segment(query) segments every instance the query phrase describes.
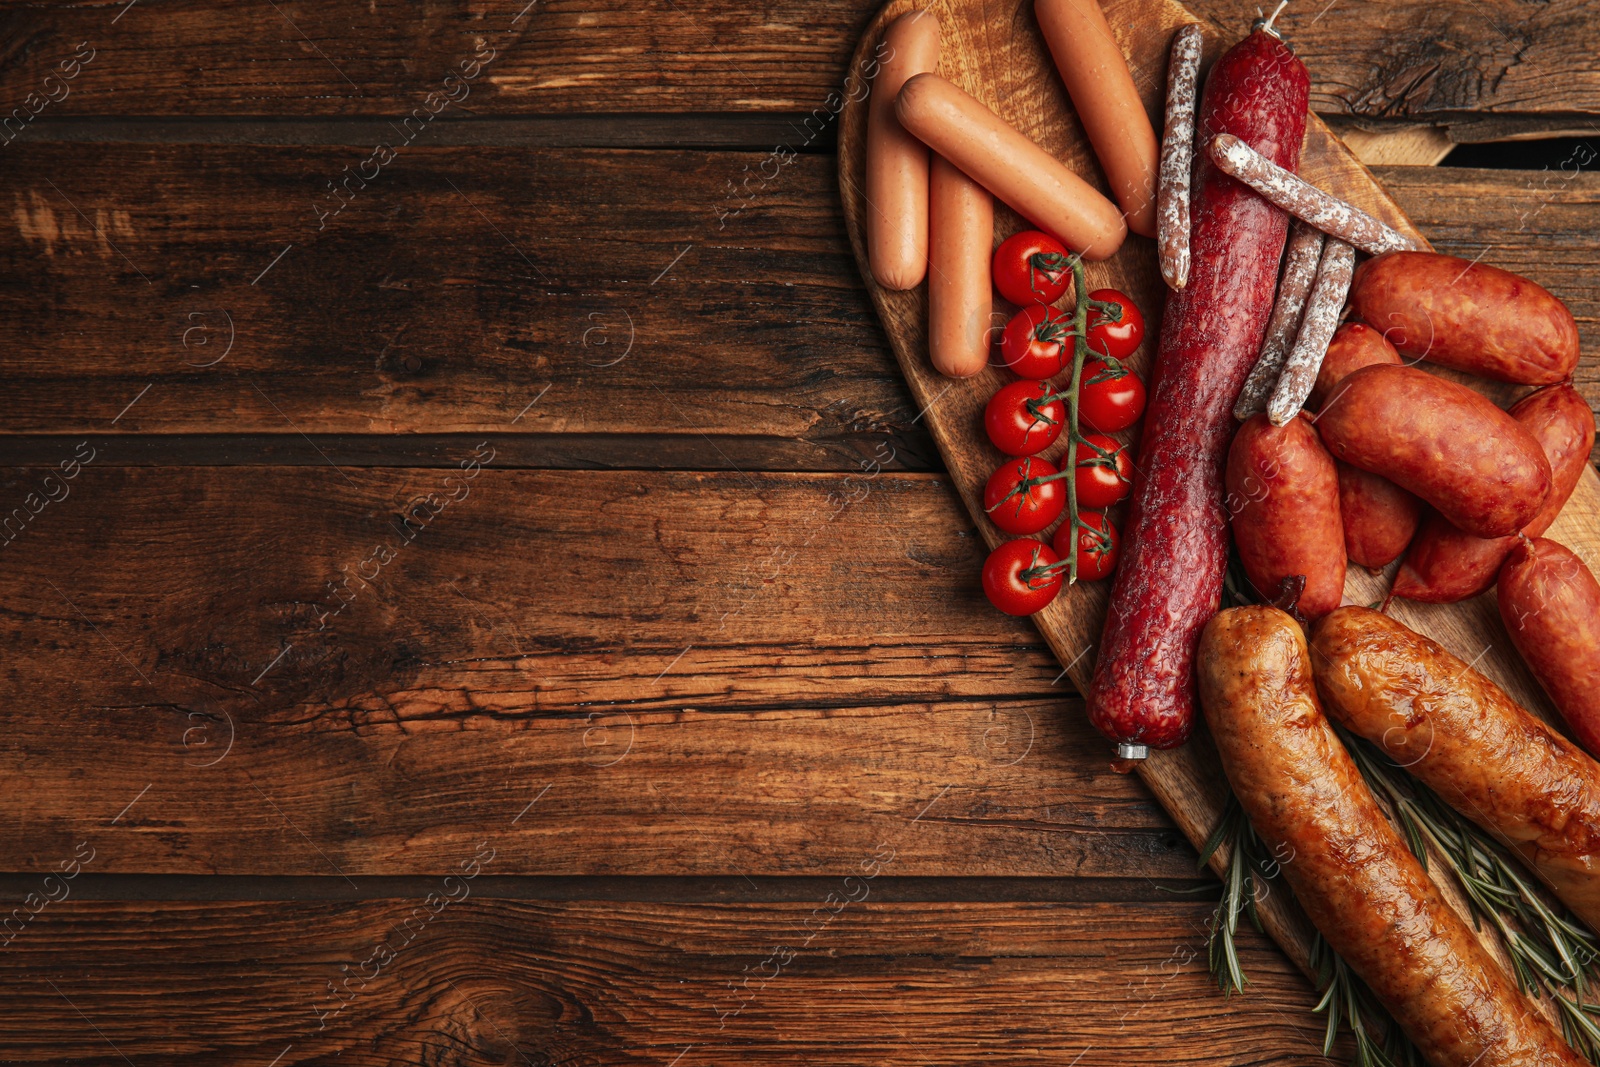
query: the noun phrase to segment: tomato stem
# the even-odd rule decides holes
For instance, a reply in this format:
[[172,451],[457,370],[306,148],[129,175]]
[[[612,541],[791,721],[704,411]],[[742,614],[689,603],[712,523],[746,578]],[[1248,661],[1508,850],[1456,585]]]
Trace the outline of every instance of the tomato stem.
[[1053,283],[1060,274],[1068,265],[1068,257],[1056,252],[1036,252],[1030,258],[1029,285],[1032,292],[1043,300],[1046,294],[1035,282],[1033,276],[1035,272],[1043,275]]
[[[1088,312],[1091,304],[1096,302],[1090,300],[1085,271],[1081,257],[1074,256],[1071,262],[1075,289],[1075,302],[1073,322],[1074,346],[1071,383],[1067,392],[1069,419],[1067,454],[1075,462],[1077,445],[1085,440],[1080,431],[1080,410],[1082,375],[1084,363],[1089,353],[1086,337]],[[1079,552],[1077,531],[1081,525],[1075,479],[1069,479],[1067,483],[1068,497],[1068,512],[1070,527],[1067,561],[1068,585],[1075,585],[1078,575]],[[1117,315],[1120,320],[1120,305],[1117,305]]]

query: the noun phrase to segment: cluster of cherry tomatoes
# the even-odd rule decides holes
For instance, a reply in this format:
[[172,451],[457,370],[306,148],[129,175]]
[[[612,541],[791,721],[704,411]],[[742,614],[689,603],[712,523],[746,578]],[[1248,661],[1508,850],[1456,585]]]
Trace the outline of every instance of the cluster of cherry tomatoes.
[[[1078,394],[1078,422],[1088,430],[1070,451],[1073,467],[1068,471],[1037,455],[1055,443],[1069,423],[1070,381],[1057,389],[1048,380],[1072,369],[1075,350],[1072,315],[1051,306],[1073,283],[1070,256],[1061,244],[1040,231],[1024,231],[1009,238],[995,251],[993,280],[1001,295],[1021,308],[1002,330],[1000,361],[1022,379],[1003,386],[987,403],[983,420],[991,442],[1010,458],[990,476],[984,491],[984,510],[1001,531],[1020,536],[997,547],[983,566],[982,585],[992,604],[1011,615],[1031,614],[1045,607],[1059,592],[1075,531],[1078,551],[1078,578],[1102,579],[1116,567],[1118,532],[1101,510],[1123,500],[1131,490],[1133,463],[1125,445],[1106,435],[1131,427],[1145,406],[1144,382],[1120,364],[1143,342],[1144,318],[1128,296],[1115,289],[1089,292],[1085,337],[1090,356],[1083,364]],[[1069,502],[1065,480],[1072,477],[1079,510],[1077,526],[1070,521],[1060,524],[1050,544],[1031,537],[1059,521]],[[1104,305],[1119,305],[1120,316],[1102,311]]]

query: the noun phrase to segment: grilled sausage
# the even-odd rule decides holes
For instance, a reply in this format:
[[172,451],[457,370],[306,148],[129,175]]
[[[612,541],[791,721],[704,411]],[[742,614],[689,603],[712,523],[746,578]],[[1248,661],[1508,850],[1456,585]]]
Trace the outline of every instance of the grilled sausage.
[[935,16],[926,11],[911,11],[897,18],[884,33],[887,54],[875,78],[868,107],[865,185],[868,209],[867,240],[869,263],[876,282],[887,289],[908,290],[920,284],[927,273],[930,157],[928,148],[903,128],[894,113],[895,96],[911,75],[936,69],[939,55],[939,24]]
[[1273,426],[1265,414],[1258,414],[1241,426],[1230,449],[1225,476],[1225,506],[1230,513],[1234,537],[1247,576],[1263,599],[1274,598],[1283,579],[1298,575],[1307,578],[1297,608],[1308,619],[1318,618],[1337,607],[1342,598],[1346,569],[1345,540],[1341,519],[1338,476],[1333,462],[1308,419],[1300,415],[1283,427]]
[[1430,640],[1385,615],[1362,607],[1343,607],[1314,626],[1312,644],[1317,686],[1330,717],[1376,744],[1461,813],[1517,852],[1571,910],[1593,928],[1600,926],[1600,765],[1519,705],[1490,680]]
[[1496,590],[1499,609],[1511,640],[1560,712],[1574,738],[1592,755],[1600,753],[1600,584],[1578,556],[1557,542],[1544,539],[1518,541],[1501,569]]
[[1316,417],[1320,433],[1335,458],[1388,478],[1431,504],[1453,524],[1480,537],[1500,536],[1518,531],[1543,507],[1551,490],[1550,464],[1536,440],[1513,418],[1478,392],[1410,366],[1372,365],[1349,375]]
[[1320,708],[1313,686],[1311,660],[1299,626],[1287,614],[1269,607],[1243,607],[1220,612],[1205,629],[1200,648],[1199,689],[1204,712],[1233,791],[1306,912],[1334,950],[1361,976],[1430,1064],[1440,1067],[1577,1067],[1583,1062],[1517,989],[1443,897],[1385,817]]
[[1114,254],[1126,238],[1127,227],[1116,205],[974,97],[936,74],[924,73],[909,78],[896,98],[896,114],[905,128],[1031,222],[1089,260],[1102,260]]
[[[1409,599],[1446,604],[1476,596],[1491,587],[1504,560],[1518,541],[1515,534],[1489,539],[1466,534],[1436,513],[1429,514],[1395,578],[1392,594]],[[1539,537],[1549,528],[1570,496],[1587,464],[1595,438],[1595,420],[1590,406],[1571,385],[1563,384],[1543,388],[1520,400],[1509,412],[1538,442],[1552,466],[1553,487],[1545,506],[1520,532],[1529,538]]]
[[1401,251],[1373,258],[1357,270],[1351,294],[1352,312],[1385,332],[1402,354],[1417,357],[1496,380],[1540,385],[1557,383],[1570,377],[1579,357],[1579,337],[1573,316],[1561,301],[1533,282],[1496,267],[1431,252]]

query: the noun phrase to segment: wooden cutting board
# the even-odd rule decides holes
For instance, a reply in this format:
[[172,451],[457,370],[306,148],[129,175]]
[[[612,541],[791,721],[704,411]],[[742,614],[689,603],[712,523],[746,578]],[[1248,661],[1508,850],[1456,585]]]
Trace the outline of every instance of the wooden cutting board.
[[[867,104],[859,85],[887,23],[918,6],[936,13],[943,29],[940,73],[966,89],[1103,191],[1108,190],[1034,20],[1031,0],[890,0],[867,28],[854,56],[840,121],[839,176],[844,215],[857,262],[909,386],[969,512],[991,546],[1006,538],[985,518],[980,502],[984,480],[1005,457],[988,443],[980,418],[987,399],[1013,376],[995,366],[959,382],[938,375],[928,361],[926,342],[926,287],[902,293],[878,288],[868,270],[864,236],[865,206],[862,194]],[[1428,606],[1395,600],[1390,614],[1438,641],[1498,682],[1525,705],[1553,719],[1553,712],[1503,631],[1491,593],[1461,605]],[[1185,748],[1151,754],[1137,772],[1196,847],[1209,835],[1220,814],[1227,787],[1203,722]],[[1104,9],[1158,132],[1164,97],[1166,54],[1176,28],[1199,20],[1171,0],[1105,0]],[[1421,237],[1372,176],[1314,114],[1309,119],[1299,172],[1308,180],[1370,212],[1403,232]],[[1081,693],[1092,673],[1110,585],[1109,580],[1068,589],[1033,620]],[[1089,285],[1115,287],[1131,295],[1147,317],[1147,339],[1130,364],[1144,376],[1156,344],[1166,291],[1157,270],[1153,240],[1132,236],[1111,260],[1087,265]],[[1600,561],[1600,482],[1591,466],[1550,534],[1596,566]],[[1285,893],[1273,893],[1262,903],[1262,923],[1304,970],[1311,928]],[[1346,602],[1369,604],[1382,600],[1389,581],[1352,566],[1346,586]],[[997,203],[995,243],[1023,227],[1022,220]],[[1224,40],[1208,33],[1207,63],[1250,31],[1241,24]],[[1526,390],[1469,379],[1502,404]],[[997,324],[1014,310],[996,295]],[[1293,15],[1278,26],[1293,44]],[[1045,455],[1053,460],[1065,447],[1060,441]],[[1451,898],[1461,901],[1453,885],[1441,882]]]

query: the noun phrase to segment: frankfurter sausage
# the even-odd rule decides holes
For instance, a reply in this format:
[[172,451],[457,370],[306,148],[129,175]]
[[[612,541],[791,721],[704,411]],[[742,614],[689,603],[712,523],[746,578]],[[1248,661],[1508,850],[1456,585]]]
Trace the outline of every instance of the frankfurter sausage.
[[1299,626],[1283,611],[1257,606],[1224,610],[1207,625],[1201,642],[1199,688],[1204,711],[1233,791],[1306,913],[1330,945],[1367,984],[1426,1060],[1437,1067],[1577,1067],[1583,1062],[1515,986],[1443,897],[1387,819],[1321,710],[1312,683],[1312,662]]
[[1407,365],[1371,365],[1349,375],[1317,416],[1318,429],[1334,457],[1387,478],[1425,500],[1458,527],[1483,537],[1503,536],[1522,528],[1544,505],[1552,488],[1550,464],[1536,440],[1512,417],[1476,391]]
[[[1502,564],[1517,542],[1516,534],[1486,540],[1463,532],[1435,513],[1429,515],[1396,576],[1392,591],[1397,597],[1444,604],[1474,597],[1491,587]],[[1563,384],[1543,388],[1520,400],[1509,412],[1537,441],[1551,464],[1553,486],[1546,504],[1520,532],[1528,538],[1539,537],[1550,527],[1576,486],[1589,459],[1596,431],[1593,413],[1587,402],[1571,385]]]
[[1240,427],[1230,448],[1225,477],[1225,504],[1231,517],[1233,533],[1247,576],[1263,599],[1273,599],[1285,577],[1303,575],[1306,580],[1297,608],[1308,619],[1318,618],[1337,607],[1342,599],[1346,568],[1345,538],[1341,520],[1339,483],[1335,465],[1308,419],[1298,416],[1283,427],[1274,426],[1265,414],[1257,414]]
[[888,53],[875,78],[868,108],[865,182],[868,211],[867,240],[869,262],[876,282],[887,289],[908,290],[920,284],[927,273],[930,158],[928,148],[904,129],[894,114],[894,100],[905,81],[914,74],[936,70],[940,45],[937,17],[926,11],[912,11],[898,17],[884,33],[883,43]]
[[[1380,570],[1403,553],[1417,531],[1423,508],[1420,499],[1385,478],[1342,462],[1338,463],[1341,514],[1344,528],[1346,552],[1351,561],[1372,571]],[[1348,322],[1340,326],[1329,345],[1308,402],[1319,408],[1346,376],[1367,365],[1401,363],[1401,357],[1379,332],[1365,323]]]
[[1156,180],[1159,152],[1157,138],[1126,61],[1097,0],[1036,0],[1034,9],[1041,30],[1079,118],[1131,230],[1145,236],[1156,236]]
[[1342,462],[1338,464],[1340,511],[1344,533],[1346,554],[1351,561],[1375,573],[1401,556],[1415,535],[1423,514],[1423,504],[1416,496],[1383,477]]
[[1088,260],[1103,260],[1116,252],[1126,237],[1127,227],[1116,205],[976,99],[935,73],[922,73],[909,78],[896,98],[896,114],[905,128],[1040,229],[1045,230]]
[[1355,371],[1372,364],[1398,364],[1403,361],[1397,351],[1378,330],[1364,323],[1347,321],[1337,329],[1328,347],[1308,401],[1309,408],[1319,409],[1332,393],[1336,385]]
[[1600,584],[1577,555],[1553,540],[1519,540],[1500,570],[1497,588],[1498,607],[1512,642],[1551,698],[1577,742],[1592,755],[1600,752]]
[[950,377],[967,377],[982,371],[988,362],[992,304],[990,259],[993,245],[993,202],[990,194],[942,157],[935,155],[932,162],[930,192],[929,354],[932,364],[941,373]]
[[[1227,559],[1228,525],[1220,507],[1222,473],[1233,427],[1232,407],[1262,346],[1288,229],[1288,216],[1215,167],[1205,155],[1198,157],[1192,196],[1191,268],[1187,286],[1167,297],[1122,549],[1087,703],[1091,721],[1128,759],[1182,744],[1190,733],[1194,710],[1194,654],[1200,631],[1219,605]],[[1308,71],[1276,35],[1264,26],[1217,59],[1206,82],[1199,117],[1202,138],[1229,131],[1257,146],[1281,166],[1296,168],[1305,130],[1309,84]]]
[[1329,715],[1353,732],[1372,741],[1458,811],[1518,853],[1568,907],[1593,928],[1600,920],[1600,765],[1515,702],[1493,682],[1433,642],[1387,616],[1352,605],[1329,614],[1313,628],[1312,647],[1317,687]]
[[1562,302],[1537,284],[1499,268],[1435,252],[1393,252],[1365,262],[1356,273],[1350,300],[1354,315],[1384,331],[1401,353],[1497,380],[1538,385],[1551,384],[1570,378],[1579,356],[1579,337],[1573,316]]

